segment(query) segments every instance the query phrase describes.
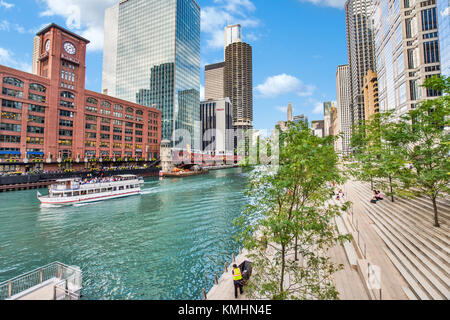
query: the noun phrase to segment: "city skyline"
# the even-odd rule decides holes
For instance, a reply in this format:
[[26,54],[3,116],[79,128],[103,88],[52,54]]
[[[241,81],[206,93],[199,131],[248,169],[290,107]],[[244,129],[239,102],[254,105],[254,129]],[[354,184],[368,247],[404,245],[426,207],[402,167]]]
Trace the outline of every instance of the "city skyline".
[[[274,8],[272,3],[263,4],[249,1],[247,5],[239,4],[233,6],[231,1],[221,1],[215,2],[198,0],[202,12],[201,55],[201,71],[205,65],[223,61],[224,27],[229,24],[240,23],[245,29],[242,40],[249,43],[254,49],[254,128],[273,128],[278,120],[286,118],[286,106],[288,101],[293,102],[295,114],[305,114],[311,119],[322,119],[322,108],[315,108],[325,101],[336,100],[334,79],[335,65],[346,63],[345,26],[344,11],[340,8],[320,7],[306,2],[280,3]],[[13,14],[21,12],[8,20],[0,21],[0,33],[6,39],[0,47],[0,63],[31,72],[32,40],[37,28],[52,22],[58,23],[90,39],[92,44],[88,45],[86,87],[90,90],[102,92],[102,80],[103,18],[105,8],[115,5],[117,1],[101,0],[94,6],[97,12],[90,13],[78,20],[58,6],[48,7],[49,1],[38,3],[30,0],[30,7],[23,7],[16,4],[9,8],[0,6],[0,11]],[[287,37],[295,37],[296,41],[312,41],[322,47],[322,43],[308,34],[298,34],[297,30],[301,29],[304,22],[296,21],[296,28],[282,19],[283,23],[273,24],[271,20],[278,21],[282,12],[292,16],[299,15],[307,17],[308,23],[314,23],[312,16],[318,17],[324,14],[333,22],[341,26],[330,32],[321,27],[320,36],[333,42],[334,51],[340,47],[338,54],[317,49],[306,52],[296,49],[297,45],[289,42]],[[294,67],[287,64],[293,54],[302,57]],[[309,66],[308,61],[320,62],[321,73]],[[223,13],[225,18],[212,20],[217,13]],[[200,72],[202,89],[204,87],[204,73]],[[213,43],[218,31],[220,35],[220,41]],[[278,42],[278,49],[273,48],[273,41]],[[280,56],[280,59],[272,59],[272,55]],[[15,36],[23,40],[15,42]],[[326,69],[325,78],[321,77]],[[99,18],[102,22],[94,23]],[[98,32],[102,37],[97,37]]]

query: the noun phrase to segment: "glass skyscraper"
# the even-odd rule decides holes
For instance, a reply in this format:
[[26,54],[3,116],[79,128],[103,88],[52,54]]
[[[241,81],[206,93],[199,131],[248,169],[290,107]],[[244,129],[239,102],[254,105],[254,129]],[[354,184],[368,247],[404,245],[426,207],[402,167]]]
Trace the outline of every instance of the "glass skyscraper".
[[441,62],[441,69],[443,75],[450,76],[450,0],[437,0],[438,18],[438,27],[440,44]]
[[[116,62],[114,90],[107,88],[102,88],[115,93],[118,98],[157,108],[162,111],[162,140],[170,140],[173,146],[179,139],[173,136],[174,130],[179,129],[187,130],[193,139],[195,121],[199,121],[200,85],[200,8],[195,0],[121,0],[117,12],[118,29],[115,46],[118,50],[104,51],[105,61],[115,59],[107,59],[108,55],[116,55]],[[108,36],[109,30],[105,29],[105,44],[110,39],[115,39],[114,35]],[[194,141],[188,142],[192,146]]]
[[380,112],[392,111],[398,117],[415,108],[420,101],[440,95],[437,91],[427,89],[421,86],[425,79],[433,76],[440,75],[441,71],[439,47],[439,39],[436,2],[432,1],[401,0],[375,0],[375,12],[373,17],[375,25],[375,46],[377,61],[379,100],[379,106]]

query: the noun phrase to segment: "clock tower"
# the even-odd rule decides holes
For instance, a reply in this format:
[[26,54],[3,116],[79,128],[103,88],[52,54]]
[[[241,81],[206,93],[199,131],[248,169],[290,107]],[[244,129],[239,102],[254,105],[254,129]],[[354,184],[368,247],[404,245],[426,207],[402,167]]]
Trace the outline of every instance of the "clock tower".
[[[55,24],[51,24],[37,34],[40,38],[40,49],[38,63],[38,75],[48,78],[51,84],[48,98],[49,110],[46,110],[46,117],[51,128],[45,132],[45,139],[48,144],[49,150],[47,161],[54,161],[63,158],[68,158],[76,159],[84,154],[84,134],[73,134],[84,132],[84,115],[86,60],[86,48],[89,41]],[[63,121],[71,121],[73,125],[72,130],[59,130],[59,124]],[[65,133],[64,137],[59,133]],[[56,154],[56,160],[52,156]]]

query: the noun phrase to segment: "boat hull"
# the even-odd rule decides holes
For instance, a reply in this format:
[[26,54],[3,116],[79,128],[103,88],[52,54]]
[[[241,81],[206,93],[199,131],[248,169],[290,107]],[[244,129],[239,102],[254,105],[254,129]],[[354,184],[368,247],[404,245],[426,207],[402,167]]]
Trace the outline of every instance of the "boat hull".
[[126,197],[139,195],[143,192],[139,189],[134,190],[130,190],[126,192],[121,192],[105,194],[94,194],[85,196],[67,197],[52,198],[44,196],[40,197],[38,196],[39,201],[43,204],[48,205],[69,205],[87,203],[96,202]]

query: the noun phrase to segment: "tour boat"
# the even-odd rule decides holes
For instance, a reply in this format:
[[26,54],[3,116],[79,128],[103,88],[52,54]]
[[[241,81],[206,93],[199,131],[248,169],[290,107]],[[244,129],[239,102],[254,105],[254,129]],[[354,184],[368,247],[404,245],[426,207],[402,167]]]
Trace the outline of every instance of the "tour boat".
[[119,175],[114,177],[90,179],[90,180],[78,178],[66,179],[58,180],[49,187],[49,195],[44,196],[37,191],[37,197],[42,204],[59,205],[68,205],[101,201],[109,199],[119,198],[141,194],[141,187],[144,183],[143,179],[133,175]]

